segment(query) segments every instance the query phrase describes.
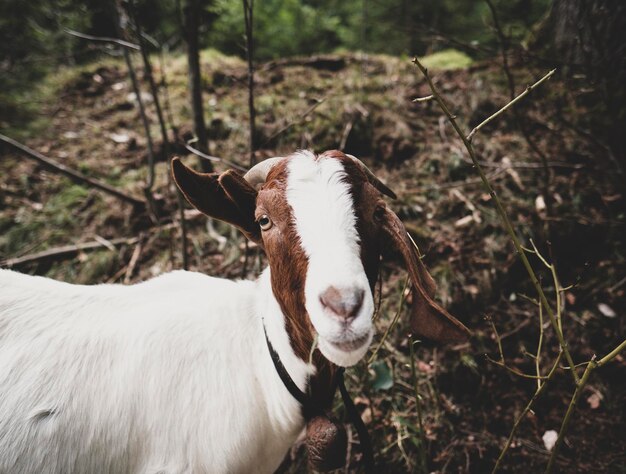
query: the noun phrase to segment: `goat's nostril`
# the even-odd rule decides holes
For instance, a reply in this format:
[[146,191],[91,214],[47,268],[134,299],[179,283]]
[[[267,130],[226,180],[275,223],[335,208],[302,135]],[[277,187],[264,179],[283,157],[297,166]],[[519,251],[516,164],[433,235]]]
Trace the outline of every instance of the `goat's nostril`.
[[363,289],[357,288],[339,289],[333,286],[329,286],[319,297],[321,303],[323,307],[328,309],[337,316],[342,319],[349,320],[354,319],[358,313],[363,303],[365,293]]

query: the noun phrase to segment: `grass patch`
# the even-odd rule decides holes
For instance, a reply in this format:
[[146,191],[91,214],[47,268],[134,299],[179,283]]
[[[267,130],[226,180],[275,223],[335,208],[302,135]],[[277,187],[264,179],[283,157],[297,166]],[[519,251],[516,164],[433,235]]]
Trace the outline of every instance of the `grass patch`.
[[462,52],[455,49],[446,49],[424,57],[421,60],[422,64],[429,69],[440,70],[450,70],[466,68],[473,64],[473,60],[469,56]]

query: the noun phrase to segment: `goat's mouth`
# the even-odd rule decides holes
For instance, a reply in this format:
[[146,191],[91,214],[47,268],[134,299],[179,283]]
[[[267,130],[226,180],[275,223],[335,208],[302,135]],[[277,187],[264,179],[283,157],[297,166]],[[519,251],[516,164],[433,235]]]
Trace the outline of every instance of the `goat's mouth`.
[[369,343],[370,337],[370,333],[368,332],[359,337],[337,341],[328,341],[331,345],[340,350],[346,352],[351,352],[356,350],[362,347],[367,343]]
[[365,355],[373,337],[373,331],[369,330],[362,334],[356,335],[353,333],[337,337],[325,338],[320,335],[319,342],[319,348],[322,354],[329,360],[339,366],[347,367],[355,364]]

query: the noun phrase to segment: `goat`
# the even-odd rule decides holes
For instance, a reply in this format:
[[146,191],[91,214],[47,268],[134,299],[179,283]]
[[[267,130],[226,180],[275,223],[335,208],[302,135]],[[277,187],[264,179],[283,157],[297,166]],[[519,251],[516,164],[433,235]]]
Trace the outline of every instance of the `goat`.
[[[0,269],[0,473],[170,473],[195,472],[228,473],[273,472],[304,427],[301,405],[290,395],[272,363],[263,331],[296,385],[328,408],[332,401],[331,381],[338,366],[352,366],[364,356],[372,339],[373,289],[377,280],[381,248],[391,244],[400,250],[410,273],[414,290],[414,331],[438,340],[463,340],[468,330],[432,300],[434,285],[397,216],[386,206],[381,193],[393,195],[358,159],[334,150],[317,156],[307,151],[260,162],[243,177],[234,172],[198,174],[175,159],[172,164],[174,179],[188,201],[206,215],[234,225],[264,250],[270,264],[256,281],[232,281],[179,270],[131,286],[113,285],[79,286]],[[309,356],[316,335],[319,349],[310,362]]]

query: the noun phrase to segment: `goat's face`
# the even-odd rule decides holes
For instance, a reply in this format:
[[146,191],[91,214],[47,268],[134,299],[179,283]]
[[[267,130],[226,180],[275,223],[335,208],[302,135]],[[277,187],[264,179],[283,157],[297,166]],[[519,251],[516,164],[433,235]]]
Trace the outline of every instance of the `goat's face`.
[[345,156],[327,153],[317,157],[310,153],[303,152],[291,156],[273,167],[259,190],[254,217],[261,227],[261,239],[269,260],[274,294],[288,319],[287,324],[294,348],[301,356],[310,353],[311,333],[317,333],[320,351],[332,362],[344,366],[355,364],[366,352],[372,337],[372,318],[374,307],[372,289],[377,277],[379,255],[373,216],[374,204],[364,200],[382,200],[360,170]]
[[250,239],[264,248],[269,259],[273,293],[285,316],[292,347],[298,356],[307,361],[314,336],[318,336],[319,349],[326,358],[338,365],[345,366],[354,364],[364,356],[372,339],[373,290],[377,277],[382,242],[395,246],[404,257],[414,288],[414,313],[411,326],[415,332],[437,340],[458,340],[466,337],[466,328],[432,300],[434,284],[410,242],[400,220],[384,203],[381,192],[394,197],[393,193],[374,177],[364,165],[355,158],[337,151],[331,151],[318,156],[308,152],[300,152],[286,157],[267,160],[254,167],[243,178],[230,170],[220,175],[195,173],[177,160],[173,161],[174,176],[179,187],[191,204],[209,216],[234,224]]

